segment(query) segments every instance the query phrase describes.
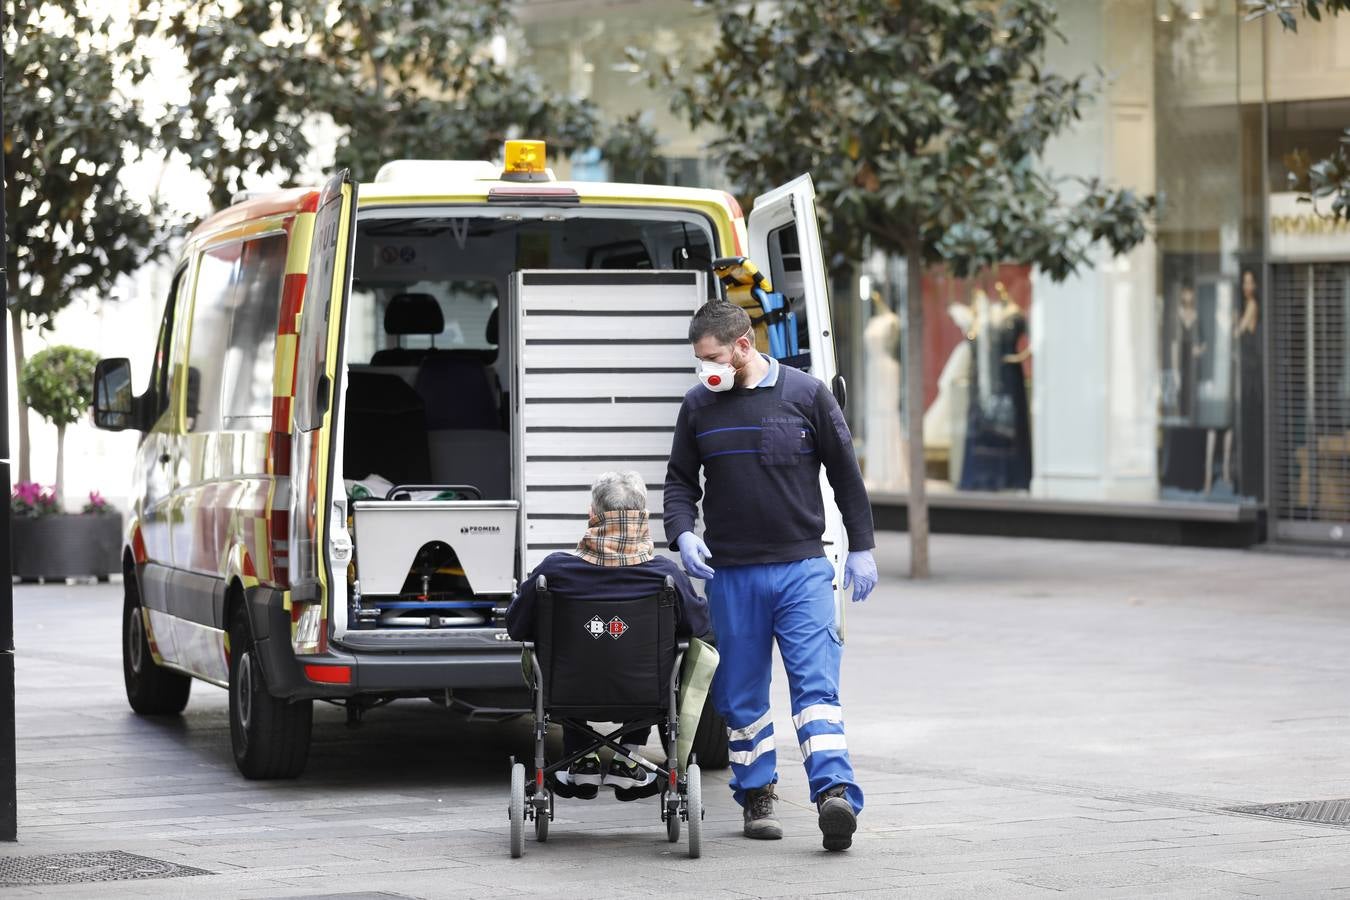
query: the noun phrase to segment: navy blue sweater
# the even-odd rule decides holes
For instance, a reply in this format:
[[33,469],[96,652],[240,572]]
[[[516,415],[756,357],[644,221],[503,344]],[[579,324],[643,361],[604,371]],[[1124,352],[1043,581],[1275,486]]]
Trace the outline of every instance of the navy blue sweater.
[[[673,544],[681,533],[694,530],[698,503],[701,497],[712,566],[794,561],[823,555],[824,510],[819,475],[822,463],[841,511],[851,551],[874,548],[872,514],[846,422],[828,387],[811,375],[783,365],[771,387],[711,392],[700,384],[687,392],[677,419],[664,489],[664,527]],[[706,493],[700,489],[700,467],[706,479]]]
[[606,567],[590,563],[571,553],[557,552],[546,557],[522,583],[506,614],[506,623],[509,636],[516,641],[535,641],[537,595],[534,582],[540,574],[547,576],[549,591],[563,597],[582,597],[587,599],[621,601],[637,599],[659,593],[668,574],[674,578],[679,601],[676,607],[676,631],[679,636],[695,636],[710,641],[713,637],[706,600],[697,594],[687,575],[669,558],[658,556],[647,562],[629,566]]

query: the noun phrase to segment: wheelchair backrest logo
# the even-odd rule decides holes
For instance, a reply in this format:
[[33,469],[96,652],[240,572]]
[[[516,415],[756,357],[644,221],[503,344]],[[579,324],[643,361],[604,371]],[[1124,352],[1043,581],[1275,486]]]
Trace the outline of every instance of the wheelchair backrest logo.
[[616,640],[623,636],[629,628],[626,622],[617,616],[606,622],[597,615],[583,625],[584,629],[595,639],[607,635]]

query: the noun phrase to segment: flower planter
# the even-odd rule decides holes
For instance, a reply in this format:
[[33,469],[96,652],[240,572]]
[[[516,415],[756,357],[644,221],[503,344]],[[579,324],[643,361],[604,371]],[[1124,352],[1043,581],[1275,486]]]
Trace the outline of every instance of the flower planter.
[[11,517],[11,548],[12,574],[24,580],[59,580],[71,577],[95,577],[105,582],[110,575],[120,572],[120,554],[122,538],[122,519],[120,514],[58,514],[35,517]]

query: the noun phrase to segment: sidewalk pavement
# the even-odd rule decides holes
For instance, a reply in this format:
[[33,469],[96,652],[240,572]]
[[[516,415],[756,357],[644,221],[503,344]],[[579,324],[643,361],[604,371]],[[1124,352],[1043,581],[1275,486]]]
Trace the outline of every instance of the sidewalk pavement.
[[[122,692],[118,639],[120,585],[16,586],[20,843],[0,846],[0,872],[7,857],[117,850],[203,871],[174,878],[38,887],[0,887],[0,896],[387,897],[621,896],[778,897],[841,894],[930,897],[1045,897],[1350,896],[1350,828],[1231,812],[1252,804],[1350,798],[1350,562],[1269,553],[945,536],[933,540],[933,580],[909,582],[904,535],[883,534],[878,553],[883,580],[871,601],[848,608],[843,696],[849,740],[867,802],[853,851],[824,854],[792,738],[780,740],[782,842],[747,842],[723,772],[705,773],[704,859],[686,860],[683,844],[667,844],[654,802],[560,801],[547,845],[527,839],[523,860],[507,854],[507,757],[529,747],[528,726],[467,723],[424,701],[404,701],[369,714],[360,730],[348,730],[342,710],[320,705],[308,770],[295,782],[247,783],[231,763],[225,692],[199,682],[184,717],[165,723],[131,715]],[[776,733],[793,734],[781,670],[775,680]]]

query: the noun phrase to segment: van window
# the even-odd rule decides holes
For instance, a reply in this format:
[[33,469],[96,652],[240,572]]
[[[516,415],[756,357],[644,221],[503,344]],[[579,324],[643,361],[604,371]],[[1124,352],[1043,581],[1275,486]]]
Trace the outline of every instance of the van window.
[[271,426],[275,347],[287,252],[287,240],[285,234],[275,234],[245,243],[232,297],[229,338],[223,366],[223,387],[224,427],[228,430],[267,431]]
[[[358,224],[347,358],[351,363],[416,367],[432,348],[457,351],[483,351],[489,359],[497,359],[503,324],[489,320],[499,304],[504,304],[511,274],[520,269],[694,269],[707,270],[710,295],[717,290],[710,270],[714,253],[710,222],[696,214],[624,212],[578,215],[573,213],[513,211],[508,215],[448,209],[442,212],[390,217],[364,215]],[[410,309],[423,297],[434,298],[441,311],[442,327],[435,332],[417,326],[428,321],[421,315],[395,318],[402,325],[416,330],[400,333],[386,314],[391,303]]]
[[175,326],[178,320],[177,311],[186,294],[184,287],[188,280],[186,276],[186,266],[182,266],[175,273],[166,304],[155,346],[155,351],[147,390],[153,399],[153,416],[156,423],[160,422],[166,412],[170,409],[176,382],[171,376],[173,363],[181,364],[181,344],[176,358],[170,359],[174,344]]
[[286,235],[279,233],[248,240],[233,242],[206,250],[200,257],[190,333],[187,403],[188,429],[194,432],[222,430],[267,430],[270,426],[273,358],[286,255]]
[[786,364],[803,369],[810,368],[810,336],[811,330],[805,303],[805,286],[798,237],[795,223],[788,223],[770,232],[768,241],[770,258],[768,262],[770,280],[775,290],[783,294],[789,311],[794,314],[797,346],[795,354],[790,347],[779,358]]

